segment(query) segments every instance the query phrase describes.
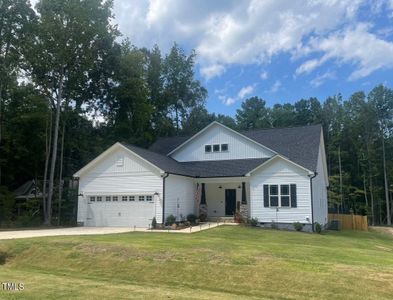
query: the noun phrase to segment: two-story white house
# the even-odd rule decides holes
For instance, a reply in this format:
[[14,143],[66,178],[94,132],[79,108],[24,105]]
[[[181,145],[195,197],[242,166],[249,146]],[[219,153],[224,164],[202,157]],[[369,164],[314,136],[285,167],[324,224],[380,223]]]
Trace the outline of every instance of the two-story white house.
[[192,136],[160,138],[148,149],[120,143],[116,143],[80,170],[73,175],[79,179],[78,213],[77,220],[79,224],[86,226],[126,226],[149,227],[154,216],[158,223],[165,222],[166,216],[173,215],[179,220],[190,214],[204,214],[209,218],[227,217],[239,213],[246,218],[257,218],[261,225],[292,228],[294,222],[305,223],[305,229],[310,231],[316,222],[323,225],[327,223],[327,193],[328,181],[323,134],[321,125],[271,129],[261,129],[238,132],[214,121],[198,133]]

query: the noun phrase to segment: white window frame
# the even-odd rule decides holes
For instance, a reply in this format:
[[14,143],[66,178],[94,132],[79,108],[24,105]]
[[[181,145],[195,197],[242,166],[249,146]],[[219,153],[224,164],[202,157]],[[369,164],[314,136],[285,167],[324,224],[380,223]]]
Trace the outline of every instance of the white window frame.
[[[220,144],[220,151],[223,152],[229,152],[229,143],[224,143]],[[225,145],[227,146],[227,149],[225,150],[222,149],[222,146]]]
[[[205,153],[213,153],[213,148],[211,144],[205,144],[204,147]],[[210,146],[210,151],[206,151],[206,147],[209,146]]]
[[[278,184],[269,184],[269,207],[274,208],[280,207],[280,200],[279,193],[280,185]],[[277,205],[274,205],[274,207],[271,203],[271,197],[275,197],[279,198],[277,200]],[[277,194],[272,195],[271,191],[271,187],[273,186],[277,186]]]
[[[292,208],[291,203],[291,184],[289,183],[285,183],[287,184],[268,184],[268,189],[269,193],[268,198],[269,196],[269,208],[275,208],[273,209],[279,208],[283,208],[285,209]],[[289,206],[282,206],[281,199],[282,196],[288,196],[289,200]],[[278,190],[277,195],[276,195],[271,195],[270,188],[272,186],[277,186],[278,188]],[[272,196],[274,197],[278,197],[278,206],[272,206],[271,203],[271,198]],[[285,186],[284,185],[288,186],[288,194],[281,194],[281,186]]]
[[138,202],[144,202],[145,200],[145,195],[139,195],[138,198]]
[[102,196],[96,196],[96,202],[102,202]]
[[[111,196],[105,196],[105,200],[106,202],[110,202],[111,200]],[[109,201],[108,199],[109,197]]]
[[[152,202],[153,200],[153,196],[151,195],[146,195],[145,200],[146,198],[146,202]],[[150,200],[147,199],[151,198],[150,199]]]
[[96,200],[96,196],[89,196],[89,202],[95,202]]
[[[281,208],[291,208],[291,184],[280,184],[279,193],[280,195],[279,199],[279,203]],[[282,204],[281,200],[282,196],[286,197],[287,195],[288,199],[288,206],[282,206]],[[281,186],[288,186],[288,194],[281,194]]]
[[121,201],[123,202],[127,202],[128,200],[128,196],[124,195],[121,196]]
[[129,201],[131,202],[135,202],[135,195],[129,195]]
[[116,195],[112,196],[112,202],[118,202],[118,197],[119,196]]
[[[219,144],[212,144],[212,152],[215,153],[221,152],[221,145]],[[214,150],[214,146],[218,146],[218,150],[216,151]]]

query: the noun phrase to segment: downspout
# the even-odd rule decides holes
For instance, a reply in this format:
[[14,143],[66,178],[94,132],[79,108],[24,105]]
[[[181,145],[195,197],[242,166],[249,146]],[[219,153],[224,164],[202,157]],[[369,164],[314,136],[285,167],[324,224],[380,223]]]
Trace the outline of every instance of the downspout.
[[163,188],[162,205],[162,224],[165,224],[165,180],[169,175],[169,173],[165,173],[165,175],[163,177]]
[[312,229],[313,233],[315,231],[314,228],[314,220],[313,203],[313,190],[312,179],[316,177],[319,174],[316,172],[314,172],[314,175],[310,176],[310,187],[311,203],[311,217],[312,225]]

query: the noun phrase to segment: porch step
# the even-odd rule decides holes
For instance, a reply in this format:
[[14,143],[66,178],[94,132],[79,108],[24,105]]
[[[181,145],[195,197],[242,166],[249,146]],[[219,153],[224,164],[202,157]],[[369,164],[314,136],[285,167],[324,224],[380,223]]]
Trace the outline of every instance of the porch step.
[[207,221],[212,222],[229,223],[235,223],[234,221],[234,217],[209,217],[208,216]]

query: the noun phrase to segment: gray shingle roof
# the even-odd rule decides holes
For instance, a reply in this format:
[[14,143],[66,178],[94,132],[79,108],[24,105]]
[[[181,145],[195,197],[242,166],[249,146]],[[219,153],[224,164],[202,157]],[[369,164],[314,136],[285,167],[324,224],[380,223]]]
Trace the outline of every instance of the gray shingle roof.
[[201,177],[205,178],[214,177],[241,177],[245,175],[251,171],[256,168],[264,162],[271,158],[260,158],[258,159],[245,159],[227,160],[205,161],[184,162],[180,163],[195,177]]
[[[320,138],[322,126],[318,124],[318,125],[301,126],[284,128],[262,129],[258,129],[245,131],[241,131],[240,133],[257,142],[269,148],[286,157],[292,161],[312,171],[316,171]],[[159,138],[149,149],[154,152],[166,155],[191,137],[192,136],[177,136],[173,137]]]
[[205,161],[183,162],[179,162],[165,155],[154,152],[150,150],[127,144],[122,143],[122,145],[126,147],[135,153],[159,168],[164,171],[172,174],[176,174],[185,176],[206,178],[213,177],[239,177],[243,176],[268,160],[268,158],[256,159],[221,160],[217,161]]
[[317,165],[318,155],[322,125],[316,125],[304,126],[287,128],[265,129],[243,131],[240,133],[251,139],[269,148],[286,157],[292,161],[312,171],[316,171]]

